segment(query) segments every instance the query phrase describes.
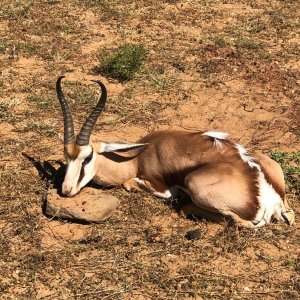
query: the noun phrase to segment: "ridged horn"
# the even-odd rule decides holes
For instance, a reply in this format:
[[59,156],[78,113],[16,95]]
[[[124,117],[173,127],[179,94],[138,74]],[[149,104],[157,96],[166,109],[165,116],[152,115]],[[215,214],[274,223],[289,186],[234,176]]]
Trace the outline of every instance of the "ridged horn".
[[58,99],[60,103],[63,115],[64,121],[64,144],[66,144],[73,143],[75,139],[74,128],[72,117],[68,104],[65,99],[64,95],[61,88],[61,80],[66,76],[60,76],[57,80],[56,84],[56,88]]
[[78,136],[77,135],[76,143],[81,146],[90,144],[89,143],[89,139],[93,128],[105,105],[107,98],[107,91],[105,86],[101,81],[97,81],[91,80],[94,82],[98,83],[101,89],[101,95],[99,100],[96,106],[90,114],[83,125]]

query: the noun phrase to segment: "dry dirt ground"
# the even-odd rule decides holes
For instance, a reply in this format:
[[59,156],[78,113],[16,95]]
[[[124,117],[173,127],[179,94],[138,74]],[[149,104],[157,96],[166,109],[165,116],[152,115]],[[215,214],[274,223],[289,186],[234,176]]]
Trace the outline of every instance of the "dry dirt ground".
[[[96,128],[104,139],[132,141],[153,130],[166,128],[197,129],[201,130],[216,129],[230,132],[232,138],[250,148],[260,149],[266,152],[275,151],[299,153],[300,120],[299,115],[299,50],[300,6],[298,0],[234,0],[178,1],[62,0],[12,1],[0,0],[0,7],[0,127],[0,299],[300,299],[300,250],[299,191],[289,187],[288,196],[296,212],[296,225],[292,227],[282,224],[274,224],[258,230],[248,230],[201,221],[184,219],[171,204],[142,193],[128,193],[119,188],[107,191],[121,198],[121,205],[111,219],[102,224],[90,225],[50,219],[43,215],[41,208],[43,198],[52,182],[55,171],[63,160],[63,147],[59,139],[63,126],[61,114],[55,92],[55,81],[59,75],[66,75],[64,89],[71,106],[77,129],[97,98],[98,88],[89,79],[102,79],[109,91],[108,105]],[[97,73],[99,50],[113,49],[125,43],[142,44],[148,51],[141,70],[132,81],[120,82]],[[187,240],[186,232],[194,229],[202,231],[198,240]]]

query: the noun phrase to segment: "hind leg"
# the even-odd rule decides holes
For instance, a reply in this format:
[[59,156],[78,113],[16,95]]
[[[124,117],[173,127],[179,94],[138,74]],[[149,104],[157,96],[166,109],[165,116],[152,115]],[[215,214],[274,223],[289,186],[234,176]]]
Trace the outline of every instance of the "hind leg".
[[223,223],[225,222],[225,218],[224,215],[218,214],[220,213],[211,212],[207,210],[201,208],[194,203],[193,202],[184,206],[181,210],[181,212],[185,215],[183,216],[189,217],[191,216],[204,218],[210,221],[212,221],[218,223]]
[[223,214],[209,211],[202,208],[201,208],[192,202],[182,208],[182,213],[187,217],[192,216],[205,218],[207,220],[221,224],[223,224],[230,218],[233,222],[239,226],[250,228],[252,228],[257,227],[250,221],[245,220],[241,219],[238,215],[231,212],[228,212],[226,216]]
[[233,166],[226,164],[218,164],[216,165],[208,165],[201,168],[188,175],[185,180],[185,184],[194,204],[200,208],[199,214],[209,212],[210,217],[218,219],[220,215],[222,216],[229,217],[240,226],[252,228],[256,226],[251,222],[254,218],[256,214],[251,203],[252,199],[250,194],[247,194],[249,182],[241,179],[239,172]]

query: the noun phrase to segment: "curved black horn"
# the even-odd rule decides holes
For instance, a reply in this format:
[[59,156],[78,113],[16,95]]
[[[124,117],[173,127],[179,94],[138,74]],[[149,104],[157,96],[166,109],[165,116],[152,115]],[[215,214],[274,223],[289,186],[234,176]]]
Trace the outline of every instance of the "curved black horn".
[[63,113],[64,123],[64,144],[68,144],[74,142],[75,138],[73,122],[71,113],[68,104],[65,99],[61,87],[61,80],[66,76],[60,76],[57,80],[56,84],[56,88],[57,94],[61,107]]
[[76,143],[81,146],[90,144],[89,143],[89,139],[93,128],[97,120],[105,105],[107,98],[107,91],[105,86],[101,81],[97,81],[91,80],[94,82],[98,83],[101,89],[101,95],[99,100],[96,106],[90,114],[83,125],[78,136],[77,135]]

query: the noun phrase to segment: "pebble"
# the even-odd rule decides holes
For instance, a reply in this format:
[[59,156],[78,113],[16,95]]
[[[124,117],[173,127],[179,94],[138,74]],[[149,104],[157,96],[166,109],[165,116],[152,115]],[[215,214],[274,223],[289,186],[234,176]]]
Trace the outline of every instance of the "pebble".
[[198,229],[194,230],[192,230],[187,232],[185,236],[188,240],[196,240],[200,239],[202,234],[200,230]]

